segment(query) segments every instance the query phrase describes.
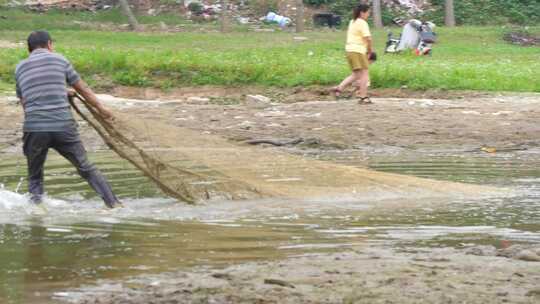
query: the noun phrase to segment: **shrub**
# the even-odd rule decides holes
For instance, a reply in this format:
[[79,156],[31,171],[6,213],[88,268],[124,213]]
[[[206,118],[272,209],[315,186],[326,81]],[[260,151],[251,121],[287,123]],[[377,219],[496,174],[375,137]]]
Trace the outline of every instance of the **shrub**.
[[[348,22],[352,17],[352,11],[354,7],[358,4],[358,0],[336,0],[329,4],[329,6],[331,11],[336,14],[342,16],[342,24],[346,26]],[[381,8],[382,10],[382,14],[383,24],[387,25],[392,23],[392,19],[400,15],[400,13],[394,11],[386,6],[383,5]]]
[[[509,23],[523,25],[535,25],[540,23],[540,6],[537,0],[454,0],[456,23],[460,25],[492,25]],[[319,5],[321,3],[327,3],[333,12],[342,16],[346,24],[350,17],[353,8],[358,2],[358,0],[303,0],[309,4]],[[432,8],[422,15],[414,17],[426,20],[430,20],[438,24],[444,24],[444,6],[445,0],[431,0]],[[386,25],[391,24],[391,19],[395,17],[408,17],[402,16],[404,12],[394,11],[383,4],[382,11],[383,23]]]
[[329,4],[333,2],[332,0],[303,0],[303,2],[304,4],[313,6],[318,7],[322,5],[324,5]]
[[278,0],[251,0],[249,3],[250,7],[255,11],[258,16],[262,16],[266,15],[269,11],[277,12],[278,8]]
[[191,2],[190,4],[189,2],[188,9],[189,11],[196,15],[201,15],[203,12],[204,8],[202,4],[198,2]]
[[[491,25],[505,23],[510,23],[522,25],[531,24],[531,25],[540,23],[540,6],[537,0],[454,0],[456,23],[462,25]],[[444,23],[444,0],[432,0],[433,9],[427,12],[422,18],[432,20],[436,23]]]

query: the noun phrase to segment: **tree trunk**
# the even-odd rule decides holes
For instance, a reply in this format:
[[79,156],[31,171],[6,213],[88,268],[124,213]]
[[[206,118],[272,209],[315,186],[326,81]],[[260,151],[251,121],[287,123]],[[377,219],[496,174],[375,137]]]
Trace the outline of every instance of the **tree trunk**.
[[379,29],[383,27],[382,16],[381,4],[381,0],[373,0],[372,6],[374,25],[374,27]]
[[226,0],[221,0],[220,5],[221,3],[220,27],[220,31],[223,32],[227,32],[228,30],[228,1]]
[[304,7],[303,0],[296,0],[296,32],[299,33],[303,32],[304,30]]
[[123,14],[127,16],[128,18],[128,20],[131,30],[137,30],[139,29],[139,25],[138,22],[130,8],[127,0],[119,0],[119,1]]
[[455,25],[454,6],[454,0],[445,0],[445,25],[449,27],[454,27]]

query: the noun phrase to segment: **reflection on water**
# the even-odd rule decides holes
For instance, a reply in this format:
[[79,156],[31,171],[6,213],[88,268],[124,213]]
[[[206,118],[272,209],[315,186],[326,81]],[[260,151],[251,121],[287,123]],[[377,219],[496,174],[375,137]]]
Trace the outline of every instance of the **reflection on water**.
[[238,260],[275,258],[278,254],[274,247],[288,238],[286,234],[277,232],[268,227],[250,227],[247,231],[234,228],[185,222],[181,224],[162,222],[152,225],[136,226],[128,224],[79,224],[60,229],[40,226],[38,222],[31,226],[5,225],[2,230],[2,252],[0,256],[3,262],[0,273],[3,283],[0,289],[12,299],[24,299],[24,304],[33,298],[37,301],[39,297],[36,292],[46,293],[51,288],[65,287],[97,278],[109,278],[148,271],[155,272],[167,271],[178,267],[209,263],[232,263]]
[[[0,303],[38,303],[55,302],[50,298],[53,292],[102,279],[115,278],[144,273],[155,273],[198,265],[224,266],[243,261],[276,259],[288,256],[348,249],[374,242],[391,244],[408,243],[429,246],[465,246],[469,244],[491,244],[499,247],[499,242],[540,242],[540,173],[533,156],[508,158],[504,156],[467,158],[447,155],[425,157],[425,162],[413,157],[408,158],[401,155],[360,162],[352,155],[335,155],[327,156],[350,165],[367,164],[375,169],[450,180],[510,186],[523,190],[511,198],[492,198],[479,201],[414,201],[414,207],[405,207],[409,202],[379,208],[362,202],[281,202],[269,201],[247,202],[226,202],[209,205],[189,206],[164,198],[152,184],[129,165],[107,152],[93,155],[92,159],[107,176],[127,206],[123,210],[105,211],[102,203],[68,164],[53,154],[46,166],[46,188],[50,196],[46,201],[48,214],[36,214],[24,195],[26,182],[20,183],[25,174],[24,160],[19,157],[3,158],[0,167],[0,182],[6,187],[0,190]],[[20,194],[14,191],[21,185]]]

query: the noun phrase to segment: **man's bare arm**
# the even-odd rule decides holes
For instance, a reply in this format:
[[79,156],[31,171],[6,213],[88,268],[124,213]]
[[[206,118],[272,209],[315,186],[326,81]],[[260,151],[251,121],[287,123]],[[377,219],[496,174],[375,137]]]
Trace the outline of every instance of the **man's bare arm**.
[[106,119],[111,117],[113,116],[111,112],[103,106],[101,102],[99,102],[99,101],[94,93],[82,79],[74,83],[73,87],[78,93],[84,97],[84,98],[89,104],[97,109],[102,117]]

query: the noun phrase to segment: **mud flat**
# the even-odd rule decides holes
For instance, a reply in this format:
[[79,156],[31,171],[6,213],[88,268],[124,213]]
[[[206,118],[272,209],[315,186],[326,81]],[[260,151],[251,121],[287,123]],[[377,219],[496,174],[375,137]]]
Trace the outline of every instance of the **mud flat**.
[[[458,96],[454,93],[447,99],[442,98],[442,92],[436,95],[405,97],[375,97],[373,105],[362,106],[350,99],[334,100],[329,96],[322,96],[315,92],[300,92],[289,96],[271,95],[271,103],[257,107],[245,106],[245,93],[254,94],[252,89],[235,93],[225,89],[203,88],[197,94],[193,88],[170,93],[118,91],[128,97],[133,97],[136,93],[150,100],[113,98],[102,94],[102,99],[110,106],[135,117],[155,120],[204,133],[214,134],[235,141],[243,142],[251,140],[268,139],[288,141],[300,138],[304,140],[293,147],[303,149],[357,149],[361,151],[380,148],[403,149],[429,149],[479,152],[483,148],[495,148],[487,151],[507,151],[532,148],[540,145],[537,135],[540,131],[540,126],[537,122],[540,118],[540,95],[532,93],[516,94],[473,94]],[[13,96],[1,96],[0,101],[0,131],[3,135],[0,144],[0,151],[19,151],[12,146],[20,147],[22,110]],[[80,129],[88,149],[104,149],[105,145],[93,130],[83,122]],[[294,95],[303,102],[293,102]]]
[[[540,299],[540,262],[518,260],[519,256],[502,257],[504,251],[488,246],[482,246],[458,249],[448,248],[402,248],[392,249],[379,246],[367,246],[342,253],[324,255],[318,254],[295,257],[280,261],[248,263],[223,269],[201,267],[188,271],[168,273],[152,276],[136,277],[122,281],[111,281],[55,294],[56,299],[71,303],[538,303]],[[540,247],[527,249],[538,252]]]

